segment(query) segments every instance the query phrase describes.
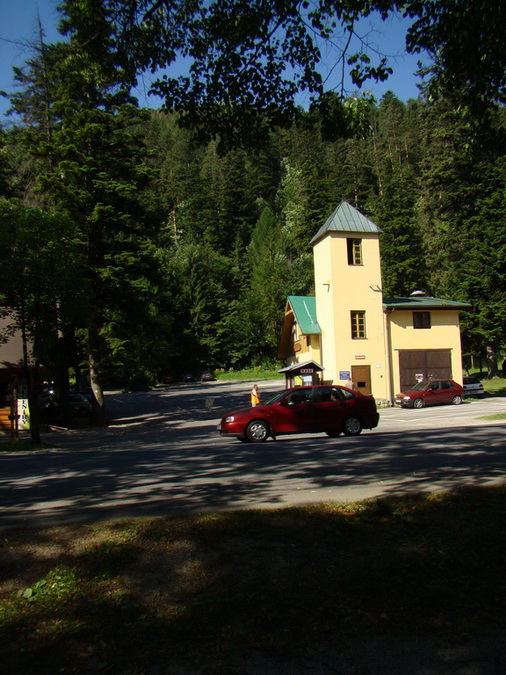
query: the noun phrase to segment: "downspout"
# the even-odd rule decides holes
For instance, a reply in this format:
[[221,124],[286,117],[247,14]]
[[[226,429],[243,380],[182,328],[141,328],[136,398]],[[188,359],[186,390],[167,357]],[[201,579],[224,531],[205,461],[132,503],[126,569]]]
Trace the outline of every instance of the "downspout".
[[388,394],[390,405],[394,406],[394,398],[395,394],[393,385],[394,379],[393,377],[392,352],[391,327],[390,316],[395,310],[395,308],[385,308],[385,326],[386,348],[386,360],[388,383]]

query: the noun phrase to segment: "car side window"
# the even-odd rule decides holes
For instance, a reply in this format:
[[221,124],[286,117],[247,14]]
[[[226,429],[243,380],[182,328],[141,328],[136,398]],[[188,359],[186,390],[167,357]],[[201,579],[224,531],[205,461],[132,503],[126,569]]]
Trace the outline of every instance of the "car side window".
[[306,389],[301,390],[292,392],[286,399],[288,405],[299,405],[305,403],[311,402],[311,391]]
[[442,387],[442,389],[447,390],[452,388],[452,384],[448,381],[446,381],[441,383]]
[[322,403],[339,401],[342,400],[341,390],[336,387],[323,387],[315,389],[316,396],[315,397],[317,402]]
[[353,392],[346,389],[341,389],[340,392],[344,400],[351,400],[356,398],[356,396]]

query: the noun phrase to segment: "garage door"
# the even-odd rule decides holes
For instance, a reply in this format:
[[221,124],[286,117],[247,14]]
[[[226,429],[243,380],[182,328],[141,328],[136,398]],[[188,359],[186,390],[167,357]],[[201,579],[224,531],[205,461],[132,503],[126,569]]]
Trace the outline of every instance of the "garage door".
[[408,388],[416,382],[420,375],[425,379],[452,379],[451,362],[451,350],[447,349],[440,350],[399,350],[399,356],[400,376],[401,390]]

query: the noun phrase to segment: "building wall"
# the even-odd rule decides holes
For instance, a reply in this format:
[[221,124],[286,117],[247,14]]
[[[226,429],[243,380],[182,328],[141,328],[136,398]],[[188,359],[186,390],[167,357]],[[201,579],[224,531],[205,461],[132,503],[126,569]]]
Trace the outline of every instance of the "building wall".
[[452,378],[459,383],[463,383],[463,375],[461,353],[461,342],[459,312],[455,310],[430,310],[431,320],[431,329],[414,329],[413,324],[413,311],[397,309],[389,314],[389,320],[392,349],[392,363],[393,385],[396,393],[400,390],[399,350],[422,349],[426,350],[435,349],[449,349],[451,353],[451,360]]
[[[379,399],[388,399],[389,382],[381,286],[381,273],[378,234],[337,232],[330,231],[314,245],[315,289],[318,322],[322,331],[322,364],[325,368],[323,375],[326,382],[340,383],[340,373],[351,372],[352,366],[370,366],[372,393]],[[366,319],[366,339],[351,339],[351,311],[364,311]],[[347,239],[351,237],[362,239],[362,265],[348,265]]]

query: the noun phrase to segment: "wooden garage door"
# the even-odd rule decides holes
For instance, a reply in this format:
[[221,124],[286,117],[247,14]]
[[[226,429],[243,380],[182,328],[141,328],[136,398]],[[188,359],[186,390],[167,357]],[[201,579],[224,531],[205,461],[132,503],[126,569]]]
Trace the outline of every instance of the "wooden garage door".
[[451,362],[451,350],[447,349],[439,350],[399,350],[399,356],[400,376],[401,390],[408,388],[414,384],[417,380],[417,376],[422,375],[423,379],[452,379]]

